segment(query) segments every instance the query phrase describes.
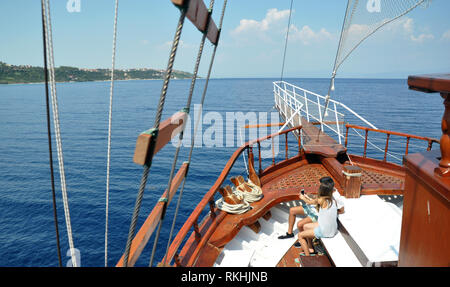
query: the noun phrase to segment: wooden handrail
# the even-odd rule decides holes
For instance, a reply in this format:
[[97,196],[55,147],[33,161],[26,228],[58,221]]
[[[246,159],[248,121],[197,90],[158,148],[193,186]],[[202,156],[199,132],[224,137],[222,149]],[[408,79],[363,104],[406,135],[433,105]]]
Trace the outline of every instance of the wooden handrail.
[[438,143],[440,142],[436,139],[425,137],[417,136],[415,135],[398,132],[391,131],[387,130],[375,129],[372,128],[355,125],[347,124],[346,126],[347,130],[349,128],[359,129],[364,130],[377,132],[382,133],[399,136],[412,138],[426,141],[430,141]]
[[[184,239],[188,234],[192,227],[194,223],[198,222],[199,217],[201,213],[213,198],[216,193],[227,177],[231,169],[238,158],[244,150],[256,143],[258,144],[262,141],[270,139],[280,135],[285,134],[297,130],[299,131],[302,127],[301,125],[289,129],[263,137],[258,139],[252,140],[246,143],[240,147],[236,150],[228,161],[215,183],[205,195],[179,231],[177,235],[172,242],[170,246],[168,251],[167,258],[162,259],[169,264],[173,259],[177,252]],[[205,238],[202,238],[201,242],[206,243]]]
[[250,128],[254,128],[267,127],[282,126],[286,124],[284,123],[273,123],[269,124],[264,124],[250,125],[246,125],[243,127],[247,129]]
[[340,122],[332,121],[324,121],[322,122],[309,122],[313,125],[322,125],[320,124],[334,125],[339,124],[339,125],[343,124],[341,125],[345,124],[345,121],[338,121]]
[[366,156],[368,137],[368,133],[369,131],[373,132],[382,133],[387,135],[386,142],[384,157],[383,161],[386,161],[390,137],[391,135],[403,137],[407,139],[406,143],[406,147],[405,154],[406,156],[408,154],[409,146],[410,139],[414,139],[426,141],[429,143],[427,149],[428,151],[432,149],[432,143],[439,143],[439,140],[432,138],[419,136],[398,132],[391,131],[387,130],[383,130],[366,127],[355,125],[347,124],[346,126],[345,147],[347,147],[348,141],[348,132],[350,128],[357,129],[365,131],[365,135],[364,148],[363,157],[367,157]]

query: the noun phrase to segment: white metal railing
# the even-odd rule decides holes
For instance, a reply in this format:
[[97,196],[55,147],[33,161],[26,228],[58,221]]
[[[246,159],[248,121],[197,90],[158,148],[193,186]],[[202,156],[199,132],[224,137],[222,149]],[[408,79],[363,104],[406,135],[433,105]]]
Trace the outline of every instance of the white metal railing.
[[[291,84],[284,81],[277,81],[273,83],[275,106],[278,110],[280,115],[287,121],[283,128],[289,124],[296,125],[292,121],[295,115],[298,114],[309,122],[315,122],[320,125],[320,129],[336,140],[341,144],[345,138],[346,128],[345,124],[347,123],[359,126],[366,126],[378,130],[374,125],[351,109],[344,104],[334,100],[330,99],[326,114],[322,119],[323,111],[325,107],[326,97]],[[372,135],[370,141],[356,129],[351,129],[352,133],[347,132],[347,136],[352,137],[352,143],[349,147],[353,152],[360,153],[362,147],[368,144],[374,157],[378,155],[383,155],[386,161],[386,155],[394,162],[401,163],[404,149],[403,143],[389,140],[389,151],[385,152],[383,145],[386,140],[381,137],[382,133],[376,133]],[[419,151],[424,149],[421,145],[414,145],[409,144],[410,147],[415,148]],[[303,142],[302,134],[301,141]],[[368,142],[364,143],[365,139]]]
[[305,118],[308,122],[315,121],[320,123],[320,129],[323,131],[327,129],[337,136],[337,140],[341,145],[344,138],[345,127],[344,129],[344,119],[346,114],[350,114],[361,121],[366,125],[372,128],[377,129],[375,126],[361,116],[345,105],[337,101],[330,99],[328,107],[324,117],[323,112],[325,108],[326,97],[294,85],[284,81],[277,81],[273,83],[274,90],[275,104],[283,117],[289,122],[288,118],[292,118],[292,113],[288,115],[288,111],[299,112],[301,116]]

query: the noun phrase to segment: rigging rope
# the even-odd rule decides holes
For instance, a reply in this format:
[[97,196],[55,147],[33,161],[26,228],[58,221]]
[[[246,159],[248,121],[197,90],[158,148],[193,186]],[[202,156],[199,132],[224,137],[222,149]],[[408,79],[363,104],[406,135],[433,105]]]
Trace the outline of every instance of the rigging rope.
[[112,107],[114,84],[114,75],[116,52],[117,25],[118,11],[118,5],[119,0],[115,0],[115,12],[113,30],[113,37],[112,58],[111,77],[110,88],[109,109],[108,132],[108,136],[107,159],[107,166],[106,187],[105,220],[105,262],[104,264],[107,268],[108,252],[108,233],[109,211],[109,193],[110,171],[111,144],[112,122]]
[[[189,94],[185,108],[185,112],[189,113],[196,81],[201,59],[208,30],[208,26],[203,34],[198,52],[193,74],[190,87]],[[171,187],[174,174],[179,153],[184,136],[186,125],[184,125],[179,135],[179,138],[171,169],[167,190],[170,192]],[[161,229],[165,216],[166,208],[164,208],[162,213],[157,231],[154,242],[150,260],[149,267],[153,266],[153,262],[157,244],[159,239]],[[214,0],[211,0],[209,7],[209,17],[211,17],[212,12],[214,4]],[[167,206],[167,202],[164,202],[165,206]],[[206,24],[209,25],[209,20]]]
[[46,103],[46,109],[47,131],[49,151],[49,160],[51,179],[52,196],[53,206],[53,213],[55,226],[56,238],[57,250],[59,267],[62,267],[62,263],[60,245],[59,230],[57,212],[56,201],[55,182],[54,178],[53,155],[51,135],[50,117],[49,96],[48,74],[47,53],[47,45],[45,17],[45,5],[44,0],[41,0],[42,29],[43,37],[43,46],[44,68],[45,85]]
[[[154,125],[153,130],[152,140],[155,141],[158,134],[158,130],[162,115],[169,82],[173,69],[174,62],[177,50],[179,43],[184,22],[186,14],[186,9],[182,8],[173,42],[168,64],[162,88],[158,107]],[[152,161],[153,155],[153,149],[150,153],[150,158],[149,162],[144,165],[143,174],[141,180],[138,193],[136,200],[128,235],[124,259],[124,267],[127,267],[128,261],[132,240],[134,236],[137,221],[140,210],[142,200],[150,169]]]
[[289,33],[290,29],[291,17],[292,12],[293,0],[291,0],[289,14],[288,25],[286,35],[285,45],[284,49],[282,65],[280,80],[281,81],[283,81],[283,77],[284,71],[285,61],[287,49]]
[[[247,180],[246,185],[250,187],[253,190],[249,192],[247,191],[243,191],[239,189],[236,188],[236,192],[238,195],[242,195],[242,196],[246,202],[250,203],[258,201],[263,197],[262,189],[251,181],[249,178],[248,181]],[[239,187],[243,186],[245,184],[241,184]]]
[[252,208],[248,202],[244,200],[239,204],[229,204],[225,202],[224,198],[219,198],[215,203],[218,209],[222,210],[228,213],[235,214],[242,214],[246,212]]
[[53,119],[57,149],[62,194],[65,217],[68,238],[70,250],[72,265],[73,267],[77,267],[77,263],[74,246],[72,232],[70,215],[68,199],[66,185],[64,167],[64,163],[60,130],[59,116],[57,99],[56,88],[56,83],[54,65],[54,60],[52,36],[52,30],[49,0],[46,0],[44,7],[44,15],[46,46],[47,50],[46,51],[49,56],[48,58],[50,82],[51,86],[51,94],[53,114]]
[[[194,128],[194,134],[191,139],[191,143],[190,150],[187,162],[190,164],[196,137],[199,125],[200,120],[200,116],[202,112],[204,101],[205,100],[209,82],[216,53],[219,41],[227,4],[227,0],[224,0],[221,16],[218,28],[219,34],[217,43],[214,47],[212,54],[204,87],[200,104],[200,112],[197,117]],[[165,254],[164,259],[163,266],[165,266],[167,262],[166,261],[176,221],[181,201],[184,190],[185,185],[187,176],[187,173],[183,180],[183,182],[178,199],[177,204],[172,222],[171,230],[170,231]]]
[[[216,203],[217,208],[228,213],[235,214],[241,214],[246,212],[251,209],[250,203],[252,203],[260,200],[263,196],[261,187],[255,185],[249,178],[248,182],[240,184],[238,187],[233,187],[232,192],[238,197],[236,198],[242,199],[242,203],[238,204],[228,204],[223,198],[219,198],[215,203]],[[245,184],[251,188],[250,192],[241,190]]]

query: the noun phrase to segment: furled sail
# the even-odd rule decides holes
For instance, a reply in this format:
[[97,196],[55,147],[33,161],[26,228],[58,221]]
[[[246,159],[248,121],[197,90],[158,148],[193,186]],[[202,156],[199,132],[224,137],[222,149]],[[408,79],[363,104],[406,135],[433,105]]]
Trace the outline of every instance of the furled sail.
[[[330,87],[326,98],[329,99],[331,91],[334,91],[334,79],[340,66],[361,43],[381,28],[391,22],[403,16],[420,5],[427,5],[432,0],[348,0],[346,12],[342,28],[340,39],[330,83]],[[327,99],[325,112],[328,104]]]

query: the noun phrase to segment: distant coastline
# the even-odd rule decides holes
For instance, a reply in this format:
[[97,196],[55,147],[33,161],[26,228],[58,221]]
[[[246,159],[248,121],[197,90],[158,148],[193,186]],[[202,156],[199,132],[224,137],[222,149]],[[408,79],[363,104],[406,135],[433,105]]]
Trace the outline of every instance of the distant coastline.
[[[11,65],[6,63],[0,62],[0,84],[19,84],[42,83],[45,81],[44,74],[44,68],[27,65]],[[55,74],[56,82],[81,82],[104,81],[109,81],[111,77],[109,69],[83,69],[74,67],[63,66],[55,68]],[[150,69],[144,68],[138,69],[116,69],[114,72],[114,76],[115,80],[158,80],[163,79],[165,70]],[[187,72],[174,70],[172,75],[172,79],[185,79],[192,78],[193,74]]]

